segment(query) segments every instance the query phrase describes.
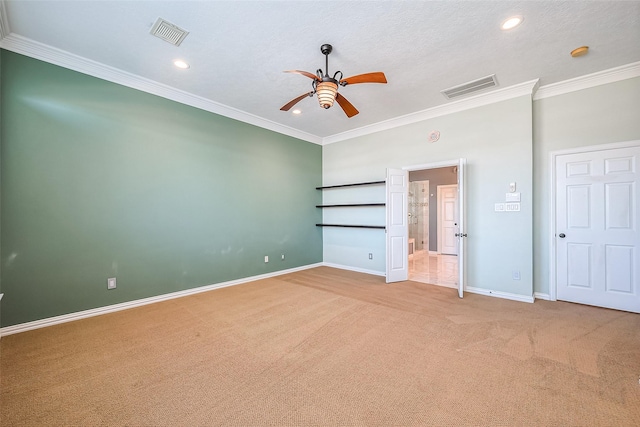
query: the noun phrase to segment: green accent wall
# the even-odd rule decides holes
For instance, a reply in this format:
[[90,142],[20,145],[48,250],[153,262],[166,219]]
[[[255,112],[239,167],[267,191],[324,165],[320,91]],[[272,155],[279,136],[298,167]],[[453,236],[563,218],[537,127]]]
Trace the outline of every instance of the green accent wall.
[[[314,225],[322,219],[317,208],[322,195],[314,188],[322,183],[322,147],[283,135],[3,50],[1,93],[1,257],[2,327],[321,262],[322,258],[322,230]],[[117,277],[117,290],[106,290],[108,277]]]

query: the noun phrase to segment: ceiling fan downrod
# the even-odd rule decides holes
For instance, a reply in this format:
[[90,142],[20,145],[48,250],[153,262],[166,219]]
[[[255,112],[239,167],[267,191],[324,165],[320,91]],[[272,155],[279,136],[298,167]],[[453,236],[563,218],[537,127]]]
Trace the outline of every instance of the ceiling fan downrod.
[[319,102],[322,108],[327,109],[331,107],[336,99],[339,84],[337,77],[339,73],[342,79],[342,71],[337,71],[332,78],[329,75],[328,60],[328,56],[332,51],[332,46],[329,44],[323,44],[321,47],[321,51],[325,56],[326,74],[323,74],[322,69],[318,69],[317,72],[318,81],[314,81],[312,84],[315,93],[317,93]]
[[[325,68],[326,72],[324,75],[321,68],[317,70],[317,75],[320,80],[325,81],[332,81],[338,83],[339,80],[337,76],[340,74],[340,80],[344,74],[340,71],[338,71],[334,74],[333,78],[329,77],[328,56],[332,51],[332,45],[328,44],[323,44],[320,49],[325,56]],[[330,80],[324,80],[327,79],[332,79]]]

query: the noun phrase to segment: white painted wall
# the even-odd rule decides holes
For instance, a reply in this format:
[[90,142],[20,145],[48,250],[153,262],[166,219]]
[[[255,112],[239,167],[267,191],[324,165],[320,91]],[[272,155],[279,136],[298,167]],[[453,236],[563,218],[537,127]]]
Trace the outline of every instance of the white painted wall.
[[550,217],[550,152],[571,148],[640,139],[640,76],[570,93],[534,101],[533,106],[534,130],[534,261],[535,268],[534,279],[534,291],[544,294],[549,294],[549,250],[551,242]]
[[[532,103],[530,95],[475,108],[332,144],[323,147],[323,186],[361,181],[384,180],[386,167],[399,168],[457,159],[465,156],[468,165],[466,185],[467,197],[467,286],[527,296],[531,296],[533,291],[532,180]],[[324,262],[384,273],[385,266],[384,259],[385,244],[384,231],[373,230],[324,229]],[[522,196],[521,211],[516,213],[494,213],[494,204],[504,200],[510,182],[516,182]],[[363,221],[384,223],[384,211],[364,211],[360,214]],[[427,143],[427,136],[431,130],[440,130],[440,140],[435,143]],[[520,271],[521,281],[511,280],[514,269]],[[369,261],[367,255],[374,252],[374,259]],[[325,222],[328,215],[336,215],[325,210]]]

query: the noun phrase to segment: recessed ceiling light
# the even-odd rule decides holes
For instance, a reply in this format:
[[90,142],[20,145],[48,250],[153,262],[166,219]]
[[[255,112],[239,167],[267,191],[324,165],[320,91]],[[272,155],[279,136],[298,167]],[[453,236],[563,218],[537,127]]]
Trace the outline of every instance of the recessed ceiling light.
[[523,17],[521,16],[514,16],[505,20],[501,25],[501,29],[504,30],[509,30],[514,28],[521,24],[523,21]]
[[292,111],[292,114],[298,115],[301,114],[301,110],[297,109],[296,109]]
[[182,69],[186,69],[190,68],[190,65],[184,61],[182,60],[175,60],[174,63],[175,66]]

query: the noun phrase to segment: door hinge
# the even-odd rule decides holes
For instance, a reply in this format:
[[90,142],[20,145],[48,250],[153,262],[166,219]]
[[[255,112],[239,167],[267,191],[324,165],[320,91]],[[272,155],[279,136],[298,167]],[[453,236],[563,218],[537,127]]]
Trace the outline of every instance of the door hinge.
[[467,237],[467,234],[465,233],[455,233],[455,237]]

